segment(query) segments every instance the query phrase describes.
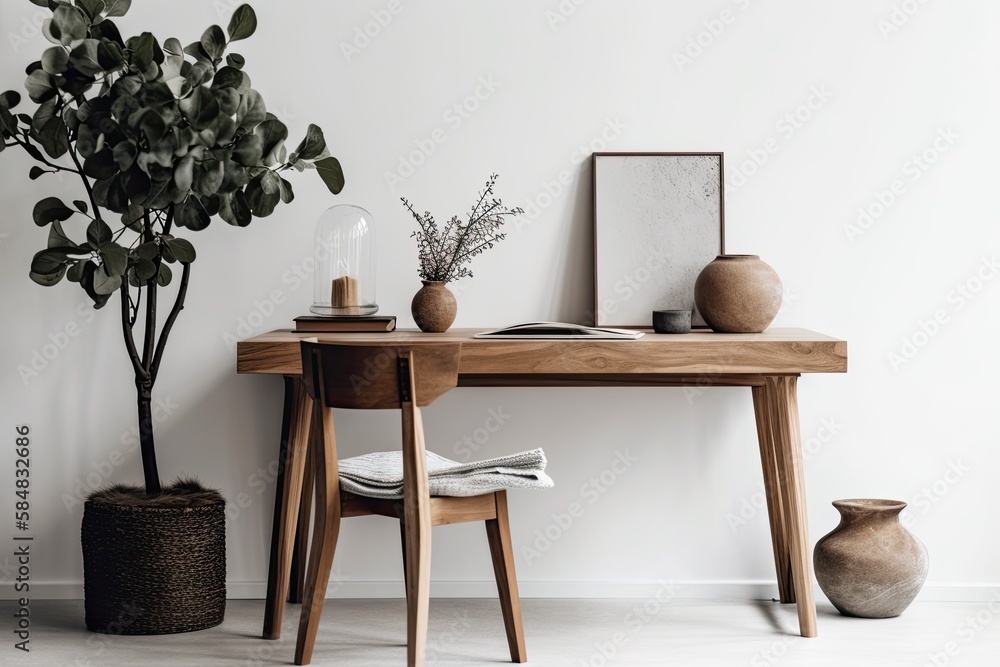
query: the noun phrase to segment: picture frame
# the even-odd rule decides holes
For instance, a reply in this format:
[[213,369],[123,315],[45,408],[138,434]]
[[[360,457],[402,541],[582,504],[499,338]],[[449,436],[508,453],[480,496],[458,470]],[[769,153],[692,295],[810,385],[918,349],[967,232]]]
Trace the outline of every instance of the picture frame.
[[693,310],[692,325],[696,328],[707,328],[694,303],[694,283],[701,270],[725,250],[724,154],[719,152],[599,152],[592,156],[594,223],[594,300],[592,318],[594,325],[628,328],[649,328],[652,310],[689,309]]

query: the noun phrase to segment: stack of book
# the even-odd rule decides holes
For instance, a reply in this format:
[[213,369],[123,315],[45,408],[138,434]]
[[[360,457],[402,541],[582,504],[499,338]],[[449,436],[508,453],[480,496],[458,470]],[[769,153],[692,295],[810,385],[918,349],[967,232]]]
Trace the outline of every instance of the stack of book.
[[340,317],[302,316],[294,318],[294,333],[362,333],[391,332],[396,328],[396,316],[370,315],[372,316]]

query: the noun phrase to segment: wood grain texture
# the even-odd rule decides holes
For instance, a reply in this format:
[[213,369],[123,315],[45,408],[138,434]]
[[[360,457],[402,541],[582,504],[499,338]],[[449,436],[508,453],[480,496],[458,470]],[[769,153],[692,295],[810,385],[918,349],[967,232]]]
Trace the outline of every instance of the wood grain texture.
[[296,604],[301,603],[304,595],[305,575],[309,549],[310,528],[312,523],[312,512],[314,489],[314,466],[312,459],[311,448],[307,447],[306,461],[297,526],[295,532],[295,543],[290,574],[288,601]]
[[315,464],[315,514],[312,549],[308,564],[305,591],[301,612],[295,651],[295,663],[299,665],[310,664],[336,549],[340,526],[339,472],[333,420],[333,411],[324,405],[324,398],[321,391],[314,399],[312,451]]
[[498,491],[493,496],[496,518],[485,523],[498,590],[511,659],[515,663],[527,663],[527,657],[519,597],[509,525],[509,517],[507,504],[506,491]]
[[429,605],[431,547],[431,527],[429,485],[427,475],[424,437],[420,409],[411,403],[402,403],[404,506],[404,527],[406,560],[407,634],[407,667],[423,667],[425,659]]
[[394,346],[433,343],[462,343],[459,375],[512,376],[578,374],[604,377],[664,374],[710,376],[725,374],[840,373],[847,371],[847,345],[845,341],[802,329],[771,329],[759,334],[721,334],[702,332],[674,335],[648,333],[636,341],[516,340],[483,340],[471,338],[480,329],[455,329],[443,334],[427,334],[414,330],[399,330],[387,333],[294,334],[287,330],[276,331],[239,342],[237,350],[237,368],[239,373],[301,374],[300,340],[307,339],[358,345]]
[[[415,405],[422,407],[430,404],[438,397],[456,386],[461,343],[437,343],[385,345],[345,345],[328,341],[320,342],[307,341],[301,344],[301,352],[304,360],[316,357],[320,367],[317,381],[322,383],[328,407],[351,409],[397,409],[401,408],[399,359],[407,359],[411,367],[410,377],[414,378],[413,393],[419,397]],[[419,349],[419,355],[410,354],[415,349]]]
[[785,529],[791,564],[792,578],[801,634],[804,638],[817,636],[816,615],[813,588],[812,562],[809,544],[801,443],[797,399],[797,378],[793,376],[767,377],[764,390],[774,445],[778,481],[781,495]]
[[794,603],[795,599],[789,549],[785,523],[785,509],[779,481],[773,428],[765,386],[754,386],[752,392],[767,505],[768,516],[773,549],[780,603]]
[[299,379],[294,379],[293,384],[292,421],[289,429],[284,461],[278,461],[283,477],[282,489],[275,502],[281,508],[277,515],[277,549],[272,549],[269,577],[269,584],[262,636],[267,639],[279,639],[280,635],[284,601],[288,592],[296,531],[299,524],[298,517],[312,417],[312,402]]

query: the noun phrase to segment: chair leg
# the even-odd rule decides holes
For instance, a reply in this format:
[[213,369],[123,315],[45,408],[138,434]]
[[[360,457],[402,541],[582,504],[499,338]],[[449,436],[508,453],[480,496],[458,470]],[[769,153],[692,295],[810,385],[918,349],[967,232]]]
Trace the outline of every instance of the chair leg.
[[507,637],[511,659],[515,663],[525,663],[527,659],[521,612],[509,525],[506,491],[497,491],[495,497],[497,518],[485,522]]
[[315,428],[312,447],[315,476],[314,482],[316,495],[314,527],[311,553],[308,561],[306,582],[295,653],[295,663],[301,666],[310,662],[334,558],[341,517],[341,507],[338,466],[334,436],[332,410],[322,407],[324,401],[317,399],[314,420]]
[[424,667],[425,656],[429,610],[430,565],[431,555],[431,522],[429,493],[422,422],[419,409],[411,403],[404,403],[402,411],[403,436],[404,502],[404,548],[408,572],[407,581],[407,667]]
[[307,453],[305,474],[303,480],[301,500],[299,511],[298,528],[295,538],[295,544],[292,562],[288,600],[292,603],[301,603],[303,598],[309,545],[312,511],[314,473],[311,458],[311,453]]
[[408,595],[408,582],[409,578],[408,563],[406,544],[406,536],[405,521],[401,518],[399,522],[402,556],[404,584],[404,595]]

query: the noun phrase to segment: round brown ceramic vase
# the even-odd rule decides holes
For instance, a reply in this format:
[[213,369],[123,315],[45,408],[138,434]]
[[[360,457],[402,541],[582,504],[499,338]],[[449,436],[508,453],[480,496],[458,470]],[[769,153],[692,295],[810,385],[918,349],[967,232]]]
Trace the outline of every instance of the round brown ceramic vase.
[[836,608],[844,615],[868,618],[885,618],[898,616],[906,609],[920,591],[928,572],[928,556],[925,546],[900,524],[897,516],[907,505],[902,501],[870,499],[835,500],[833,504],[842,515],[838,527],[818,541],[814,551],[815,574],[820,587]]
[[415,295],[411,303],[411,313],[417,326],[424,332],[440,333],[446,331],[454,321],[457,311],[457,302],[454,295],[447,288],[444,282],[436,281],[422,281],[423,286]]
[[782,285],[777,273],[756,255],[720,255],[702,270],[695,283],[695,302],[698,310],[712,331],[722,333],[758,333],[764,331],[776,315],[782,302]]

